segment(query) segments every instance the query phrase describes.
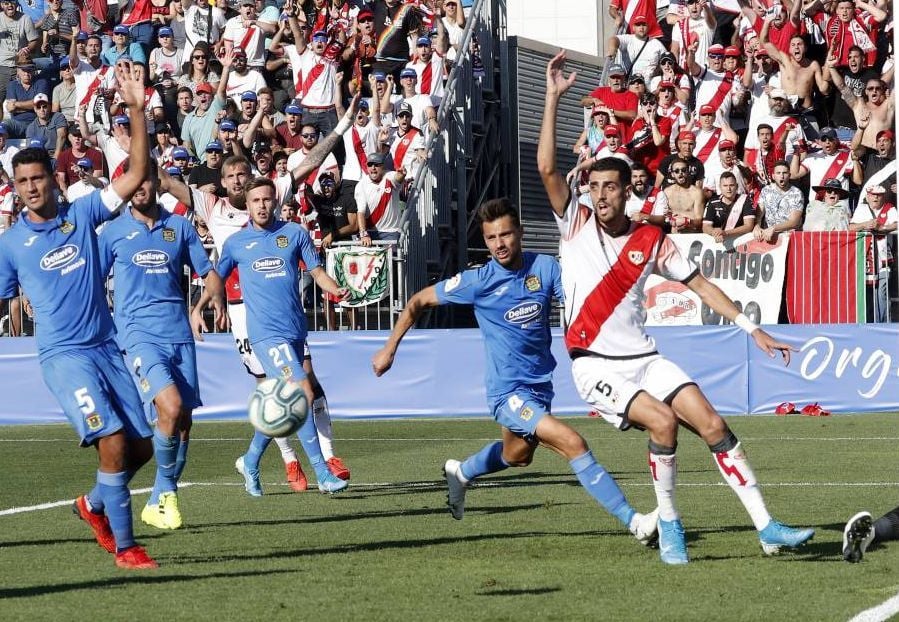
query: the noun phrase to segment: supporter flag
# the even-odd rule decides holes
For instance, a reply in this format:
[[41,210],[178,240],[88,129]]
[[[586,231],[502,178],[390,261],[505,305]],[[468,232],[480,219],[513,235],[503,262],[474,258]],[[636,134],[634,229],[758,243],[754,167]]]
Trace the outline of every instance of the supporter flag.
[[786,291],[787,316],[790,323],[864,323],[866,315],[866,268],[867,248],[871,243],[871,237],[861,232],[840,231],[836,232],[793,232],[789,248]]
[[350,247],[328,249],[326,264],[328,274],[336,281],[339,286],[348,288],[350,292],[350,299],[342,304],[343,306],[360,307],[376,303],[386,298],[390,288],[390,262],[387,248]]

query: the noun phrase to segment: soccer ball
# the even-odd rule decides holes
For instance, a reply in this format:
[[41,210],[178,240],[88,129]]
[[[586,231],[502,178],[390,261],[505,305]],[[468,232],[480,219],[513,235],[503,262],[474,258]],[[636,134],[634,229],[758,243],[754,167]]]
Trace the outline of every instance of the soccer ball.
[[281,378],[270,378],[258,384],[249,401],[248,408],[250,422],[261,433],[270,437],[286,437],[294,433],[304,422],[307,416],[308,405],[305,393],[298,383],[288,382]]

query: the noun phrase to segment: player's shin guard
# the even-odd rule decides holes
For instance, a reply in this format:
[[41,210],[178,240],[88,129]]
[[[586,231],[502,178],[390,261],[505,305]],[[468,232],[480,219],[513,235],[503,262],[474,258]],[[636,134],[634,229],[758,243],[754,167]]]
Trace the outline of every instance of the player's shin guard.
[[299,439],[305,452],[319,479],[325,474],[329,474],[320,446],[311,406],[310,406],[308,415],[297,433]]
[[660,519],[669,522],[680,518],[674,504],[677,467],[676,453],[676,446],[672,447],[663,446],[649,441],[649,463],[658,505]]
[[133,534],[133,529],[130,492],[127,486],[127,476],[126,472],[108,473],[97,471],[97,484],[105,506],[105,512],[109,521],[110,528],[115,538],[117,550],[121,551],[135,545]]
[[189,439],[182,438],[179,442],[177,448],[175,464],[175,471],[174,475],[176,482],[180,480],[184,469],[186,465],[187,455],[188,451]]
[[286,465],[287,464],[297,461],[298,459],[295,451],[289,443],[289,438],[275,438],[274,440],[281,453],[282,459]]
[[173,492],[177,490],[176,478],[175,473],[176,469],[177,451],[180,439],[177,435],[169,436],[164,435],[157,426],[153,435],[153,443],[154,453],[157,464],[155,482],[148,501],[149,506],[158,504],[160,494],[167,492]]
[[873,525],[874,529],[874,542],[880,542],[899,539],[899,506],[875,521]]
[[601,465],[597,463],[591,451],[588,451],[570,461],[570,465],[579,481],[592,497],[611,514],[617,518],[628,528],[635,511],[628,503],[623,493],[613,478]]
[[461,463],[461,471],[464,478],[470,481],[480,476],[501,471],[509,467],[502,456],[503,445],[502,441],[496,441],[487,445],[478,452],[470,456]]
[[273,439],[256,431],[248,449],[244,456],[244,466],[247,471],[254,474],[258,472],[260,460],[265,450]]
[[770,523],[771,517],[768,512],[755,476],[739,441],[731,431],[727,429],[727,434],[723,440],[710,447],[719,470],[723,478],[734,491],[746,509],[756,529],[760,531]]
[[323,393],[314,399],[312,409],[314,421],[317,431],[321,451],[326,461],[334,457],[333,447],[332,443],[333,435],[329,410],[326,396]]

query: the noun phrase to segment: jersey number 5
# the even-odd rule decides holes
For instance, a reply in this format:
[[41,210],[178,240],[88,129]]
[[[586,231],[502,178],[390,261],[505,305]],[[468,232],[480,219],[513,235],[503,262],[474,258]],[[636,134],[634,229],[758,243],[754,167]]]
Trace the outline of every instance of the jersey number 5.
[[87,415],[92,414],[95,410],[95,403],[91,396],[89,395],[87,387],[82,387],[74,392],[74,395],[78,403],[79,408],[83,414]]

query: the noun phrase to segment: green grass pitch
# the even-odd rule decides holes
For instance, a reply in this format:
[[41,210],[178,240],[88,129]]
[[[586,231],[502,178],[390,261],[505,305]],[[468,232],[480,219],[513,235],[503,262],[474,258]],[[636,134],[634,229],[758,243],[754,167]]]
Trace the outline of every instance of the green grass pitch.
[[[232,465],[251,435],[250,425],[239,422],[195,423],[181,502],[187,528],[164,533],[137,522],[137,538],[162,565],[157,571],[119,571],[67,505],[16,512],[8,510],[72,499],[89,488],[96,463],[93,450],[78,450],[68,426],[0,427],[0,617],[4,620],[552,620],[844,620],[899,593],[899,543],[872,549],[861,564],[849,565],[840,558],[842,525],[856,510],[867,509],[877,516],[899,503],[898,414],[831,417],[739,417],[728,420],[746,448],[773,516],[791,525],[815,527],[816,539],[798,553],[765,558],[744,508],[721,479],[705,446],[686,432],[680,436],[678,501],[686,527],[691,564],[665,568],[656,551],[643,548],[581,489],[562,458],[542,448],[528,469],[510,469],[469,490],[465,520],[453,521],[446,510],[441,466],[447,457],[464,458],[497,435],[496,425],[486,420],[336,421],[336,447],[353,472],[349,491],[330,498],[315,491],[295,494],[285,485],[279,450],[272,444],[262,464],[265,497],[250,499]],[[646,511],[655,506],[646,461],[646,436],[638,432],[618,433],[599,420],[571,419],[638,509]],[[134,489],[150,486],[153,462],[133,482]],[[136,516],[147,498],[144,492],[132,500]]]

